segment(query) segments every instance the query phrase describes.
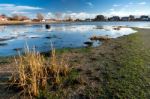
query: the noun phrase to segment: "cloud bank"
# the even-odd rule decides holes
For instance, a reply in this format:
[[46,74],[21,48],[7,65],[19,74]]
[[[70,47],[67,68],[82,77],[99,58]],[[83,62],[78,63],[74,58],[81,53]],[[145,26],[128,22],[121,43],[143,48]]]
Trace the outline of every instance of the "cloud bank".
[[3,13],[8,12],[6,13],[15,14],[25,14],[31,12],[29,11],[37,10],[41,10],[44,8],[30,6],[22,5],[8,4],[0,4],[0,12]]

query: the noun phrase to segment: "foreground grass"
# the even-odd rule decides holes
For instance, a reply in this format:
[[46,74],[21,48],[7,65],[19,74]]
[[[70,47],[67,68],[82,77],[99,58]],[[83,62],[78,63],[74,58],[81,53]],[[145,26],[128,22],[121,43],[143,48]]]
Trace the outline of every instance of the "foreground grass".
[[105,93],[101,96],[99,97],[108,98],[130,98],[135,99],[139,98],[142,99],[150,97],[150,90],[147,88],[149,87],[148,74],[147,70],[149,69],[148,65],[147,64],[148,60],[147,54],[149,54],[145,51],[148,51],[141,48],[142,43],[140,39],[138,38],[138,34],[134,34],[127,37],[128,42],[132,42],[130,43],[125,43],[120,45],[122,46],[118,46],[123,50],[121,50],[115,53],[113,59],[109,59],[109,62],[111,63],[106,63],[105,67],[104,68],[105,73],[103,75],[103,79],[105,80],[102,85],[102,92]]
[[[67,62],[63,57],[59,58],[56,56],[55,49],[52,49],[50,58],[46,60],[43,55],[35,51],[31,51],[27,50],[25,53],[25,55],[20,56],[16,58],[15,59],[16,66],[16,70],[12,77],[11,82],[9,89],[13,89],[15,91],[19,92],[19,97],[23,95],[24,96],[31,98],[35,97],[36,98],[41,97],[45,97],[46,99],[48,91],[47,88],[56,87],[60,85],[62,80],[61,79],[65,77],[70,72],[71,68],[71,66],[69,69]],[[46,94],[41,94],[44,92]]]

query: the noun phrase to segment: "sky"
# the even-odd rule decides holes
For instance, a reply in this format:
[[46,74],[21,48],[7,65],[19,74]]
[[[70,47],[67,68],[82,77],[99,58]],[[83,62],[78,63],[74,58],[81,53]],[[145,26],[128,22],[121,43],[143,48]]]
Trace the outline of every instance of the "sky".
[[71,17],[76,19],[77,18],[85,19],[86,18],[94,18],[96,15],[101,14],[102,14],[109,17],[112,16],[116,15],[121,16],[136,15],[134,16],[146,15],[150,15],[150,0],[0,0],[0,14],[5,14],[9,16],[14,14],[18,14],[25,15],[29,17],[34,18],[35,17],[37,13],[42,13],[45,17],[46,18],[55,18],[56,16],[59,18],[66,18]]

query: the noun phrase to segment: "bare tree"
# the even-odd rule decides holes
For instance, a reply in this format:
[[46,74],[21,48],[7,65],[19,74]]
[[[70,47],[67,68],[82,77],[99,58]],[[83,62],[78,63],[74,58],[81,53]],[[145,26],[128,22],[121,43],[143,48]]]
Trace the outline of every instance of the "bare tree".
[[19,14],[15,14],[13,15],[12,15],[11,19],[10,17],[11,20],[20,21],[28,20],[29,18],[27,16],[17,15]]
[[31,19],[26,16],[20,16],[21,17],[20,20],[22,21]]
[[39,21],[41,21],[45,18],[44,17],[41,13],[37,13],[37,16],[36,16]]
[[12,15],[12,20],[19,21],[20,19],[19,15],[15,14]]
[[57,20],[60,20],[62,16],[62,14],[60,13],[55,13],[55,16]]

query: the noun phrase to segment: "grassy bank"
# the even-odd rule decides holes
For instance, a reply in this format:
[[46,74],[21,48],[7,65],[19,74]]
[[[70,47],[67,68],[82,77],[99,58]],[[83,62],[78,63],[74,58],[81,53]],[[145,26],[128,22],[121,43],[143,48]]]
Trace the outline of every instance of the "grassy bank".
[[[150,97],[150,80],[149,76],[150,71],[149,67],[150,63],[150,48],[148,47],[147,46],[149,39],[147,36],[150,35],[149,30],[139,29],[138,30],[139,32],[137,33],[115,39],[110,40],[104,43],[102,46],[94,48],[89,48],[69,49],[57,50],[56,52],[56,56],[58,57],[65,56],[64,59],[68,60],[69,67],[71,66],[72,67],[68,75],[64,76],[61,76],[60,81],[61,81],[58,85],[52,86],[47,86],[47,90],[41,90],[37,98],[48,97],[46,98],[53,99],[66,99],[70,98],[75,99],[86,99],[113,98],[118,98],[145,99]],[[14,63],[11,62],[10,64],[9,60],[6,60],[6,63],[2,63],[1,67],[1,68],[5,65],[9,65]],[[9,93],[8,94],[5,90],[6,95],[3,95],[3,97],[9,94],[10,96],[11,97],[18,93],[13,92]],[[49,56],[45,54],[44,58],[48,61],[49,60]],[[2,87],[0,91],[4,90]],[[2,62],[6,59],[1,61]],[[143,36],[146,35],[146,37]]]
[[[84,89],[82,89],[82,86],[78,87],[76,93],[76,94],[80,96],[82,94],[83,97],[98,98],[148,98],[150,94],[149,93],[149,71],[149,56],[150,54],[146,48],[144,49],[142,48],[146,45],[141,44],[144,42],[140,38],[140,37],[139,33],[135,34],[132,34],[132,35],[119,38],[117,40],[113,40],[106,43],[100,47],[92,49],[87,50],[84,54],[81,50],[81,49],[74,51],[71,52],[71,63],[78,67],[76,68],[80,69],[80,74],[82,78],[84,78],[85,82],[88,84],[84,86]],[[81,93],[79,91],[80,89]]]

